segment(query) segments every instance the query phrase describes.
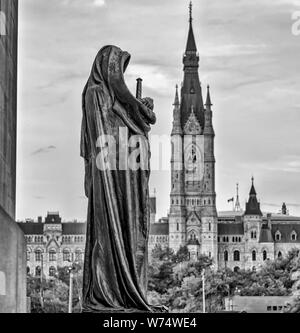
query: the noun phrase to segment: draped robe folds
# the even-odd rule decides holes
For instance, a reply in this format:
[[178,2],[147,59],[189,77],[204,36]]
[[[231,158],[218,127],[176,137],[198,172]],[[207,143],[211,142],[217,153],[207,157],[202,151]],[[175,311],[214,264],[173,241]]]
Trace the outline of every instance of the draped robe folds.
[[[147,133],[150,129],[150,124],[155,123],[156,119],[151,107],[143,100],[136,99],[129,91],[124,81],[124,73],[130,59],[129,54],[114,46],[106,46],[100,50],[96,58],[88,81],[83,93],[83,114],[81,136],[81,155],[85,161],[85,190],[88,202],[87,232],[83,284],[83,311],[90,312],[154,311],[154,307],[149,305],[146,298],[147,284],[147,249],[149,222],[148,185],[150,170],[119,170],[119,153],[116,154],[116,170],[100,170],[97,166],[97,156],[99,149],[96,144],[99,137],[103,135],[112,135],[116,144],[116,152],[119,152],[119,128],[127,128],[128,140],[133,135],[142,135],[149,148]],[[149,152],[147,162],[149,166]]]

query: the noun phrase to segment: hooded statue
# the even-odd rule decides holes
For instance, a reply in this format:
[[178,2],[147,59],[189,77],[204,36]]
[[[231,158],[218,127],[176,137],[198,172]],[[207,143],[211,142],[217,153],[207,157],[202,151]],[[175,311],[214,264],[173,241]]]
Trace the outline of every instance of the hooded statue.
[[[149,167],[149,148],[148,133],[150,129],[150,124],[155,124],[156,118],[153,112],[153,103],[150,98],[138,99],[131,94],[124,81],[124,73],[129,62],[131,55],[114,46],[105,46],[99,51],[94,62],[90,76],[83,92],[83,114],[81,134],[81,154],[85,162],[85,192],[88,200],[87,232],[83,284],[83,312],[118,312],[139,311],[152,312],[156,309],[149,305],[146,298],[147,284],[147,247],[149,228],[149,201],[148,184],[150,172]],[[144,168],[119,168],[121,157],[120,150],[126,141],[136,136],[140,138],[137,147],[143,147],[143,152]],[[102,164],[113,156],[115,160],[110,166],[115,165],[117,168],[101,168]],[[104,144],[103,138],[111,138],[115,146]],[[129,154],[133,150],[130,144]]]

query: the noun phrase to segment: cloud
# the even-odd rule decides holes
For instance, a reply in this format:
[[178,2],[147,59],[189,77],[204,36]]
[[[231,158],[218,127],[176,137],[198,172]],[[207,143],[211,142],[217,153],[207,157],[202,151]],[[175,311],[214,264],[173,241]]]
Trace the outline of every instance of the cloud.
[[[174,94],[174,86],[182,80],[182,54],[185,48],[188,29],[188,0],[143,1],[137,0],[112,0],[106,1],[84,0],[20,0],[19,63],[18,162],[23,166],[18,168],[18,196],[23,199],[18,201],[17,217],[40,215],[50,207],[58,207],[65,218],[75,217],[85,219],[86,201],[75,198],[83,194],[83,164],[79,156],[79,143],[81,116],[81,95],[97,50],[104,45],[112,43],[131,53],[132,58],[125,77],[129,87],[134,93],[137,76],[143,77],[144,94],[154,98],[157,122],[150,133],[168,135],[171,131]],[[194,31],[200,58],[199,76],[203,86],[210,82],[214,108],[214,123],[216,135],[216,176],[218,200],[218,209],[228,208],[227,199],[232,196],[237,178],[241,183],[241,193],[248,193],[249,179],[254,172],[260,184],[261,199],[270,203],[281,202],[281,197],[288,202],[296,202],[300,195],[299,158],[300,154],[299,133],[300,114],[296,108],[300,106],[299,81],[299,64],[300,42],[291,33],[291,12],[300,1],[288,0],[230,0],[222,1],[213,0],[194,4]],[[170,173],[151,172],[151,187],[157,188],[158,200],[158,217],[165,215],[169,205]],[[37,189],[46,196],[47,200],[40,200],[38,209],[33,197]],[[60,150],[55,151],[48,146],[49,141]],[[42,154],[37,158],[26,158],[31,155]],[[58,155],[53,160],[51,152]],[[294,208],[295,212],[300,213],[300,209]]]
[[95,5],[93,6],[100,7],[105,6],[106,3],[105,0],[94,0],[93,4]]
[[106,5],[106,1],[104,0],[84,0],[86,1],[78,0],[63,0],[63,5],[68,6],[74,6],[78,7],[80,6],[81,8],[85,6],[102,7]]
[[49,153],[54,150],[56,149],[56,147],[52,145],[51,145],[47,147],[43,147],[31,153],[31,155],[36,155],[44,153]]

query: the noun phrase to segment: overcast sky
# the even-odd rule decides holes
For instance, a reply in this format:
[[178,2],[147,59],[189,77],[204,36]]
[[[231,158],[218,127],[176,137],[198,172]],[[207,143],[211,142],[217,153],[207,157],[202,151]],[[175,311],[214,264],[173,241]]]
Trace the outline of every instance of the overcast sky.
[[[18,220],[29,217],[45,216],[48,211],[59,211],[65,220],[77,219],[86,220],[86,201],[83,191],[83,162],[79,155],[79,143],[81,119],[81,94],[97,51],[106,44],[114,44],[131,53],[132,59],[126,73],[126,79],[131,91],[135,90],[135,79],[140,76],[144,79],[144,96],[153,96],[158,120],[151,133],[170,136],[175,85],[183,79],[182,58],[186,43],[188,28],[188,0],[20,0],[19,5],[19,72],[18,139],[17,213]],[[194,0],[193,13],[194,32],[200,57],[200,78],[203,87],[210,83],[213,107],[216,138],[216,171],[217,209],[228,210],[232,207],[226,200],[235,194],[236,181],[240,183],[240,198],[243,206],[248,195],[252,174],[255,178],[256,189],[264,211],[278,211],[283,201],[287,202],[291,214],[300,215],[300,75],[300,38],[291,33],[292,21],[291,16],[294,11],[300,10],[300,1],[284,0]],[[166,216],[169,206],[170,174],[168,170],[152,172],[150,189],[156,188],[158,201],[158,217]]]

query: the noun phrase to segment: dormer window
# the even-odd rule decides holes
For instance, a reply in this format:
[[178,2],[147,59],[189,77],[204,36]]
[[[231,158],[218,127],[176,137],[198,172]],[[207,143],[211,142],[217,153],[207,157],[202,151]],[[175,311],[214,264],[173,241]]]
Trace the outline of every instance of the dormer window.
[[294,230],[291,234],[291,241],[296,241],[297,239],[297,234]]
[[280,231],[277,231],[275,234],[275,239],[276,241],[280,241],[281,239],[281,235]]

